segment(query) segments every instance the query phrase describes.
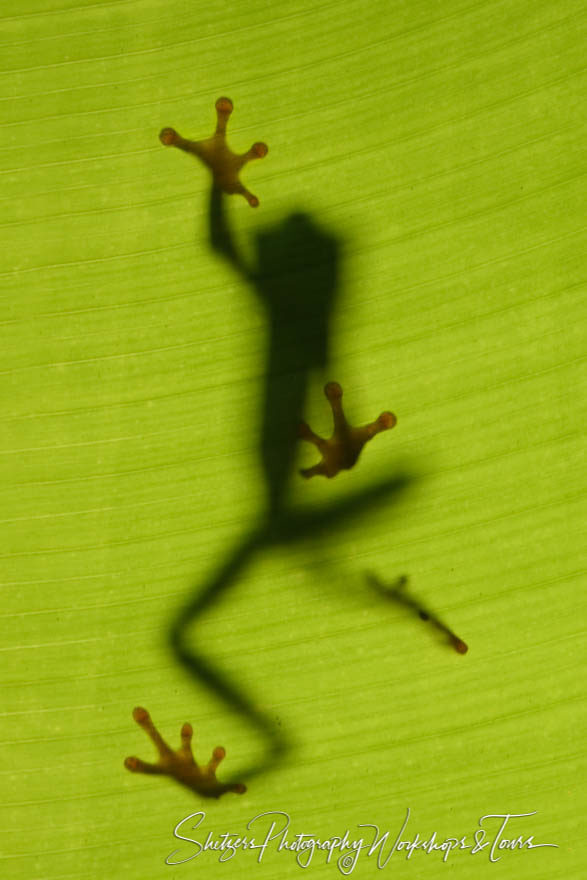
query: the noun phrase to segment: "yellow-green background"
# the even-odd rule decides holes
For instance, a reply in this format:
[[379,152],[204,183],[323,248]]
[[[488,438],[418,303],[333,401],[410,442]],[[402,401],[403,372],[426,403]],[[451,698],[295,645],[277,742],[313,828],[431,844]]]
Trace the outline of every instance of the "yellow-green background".
[[[292,855],[269,853],[260,866],[249,853],[224,866],[208,856],[174,869],[164,865],[176,821],[204,805],[207,831],[237,831],[264,809],[287,811],[294,831],[331,835],[370,821],[396,833],[409,805],[412,833],[470,836],[484,813],[539,811],[515,830],[560,847],[511,854],[492,865],[485,856],[393,858],[394,878],[580,878],[585,866],[584,821],[583,495],[581,363],[584,352],[584,125],[585,7],[581,0],[247,2],[4,0],[0,10],[1,155],[2,637],[1,646],[2,874],[13,878],[141,877],[300,877]],[[133,706],[143,704],[174,743],[184,720],[193,722],[201,755],[222,741],[230,769],[245,763],[258,745],[245,724],[183,674],[165,648],[165,626],[176,608],[237,540],[263,503],[256,441],[263,372],[264,318],[249,288],[209,252],[206,239],[207,172],[189,157],[161,147],[156,136],[164,124],[197,138],[212,132],[215,99],[226,93],[236,105],[228,134],[236,150],[263,139],[271,150],[244,178],[262,202],[257,212],[235,197],[230,217],[245,247],[254,231],[301,208],[344,240],[343,285],[334,324],[331,376],[343,384],[350,417],[365,422],[389,407],[399,415],[397,429],[374,440],[356,469],[334,480],[299,484],[298,497],[317,504],[367,485],[409,461],[422,477],[397,506],[385,505],[309,551],[301,547],[261,557],[210,619],[201,642],[297,741],[287,761],[253,783],[246,795],[208,804],[160,779],[132,776],[121,765],[128,753],[150,758],[152,747],[130,717]],[[388,581],[406,572],[414,592],[449,621],[471,647],[464,658],[439,643],[427,626],[368,595],[363,576],[368,568]],[[316,379],[308,418],[318,431],[330,427],[327,407]],[[317,855],[309,871],[317,876],[340,876]],[[374,860],[361,860],[353,877],[378,876]]]

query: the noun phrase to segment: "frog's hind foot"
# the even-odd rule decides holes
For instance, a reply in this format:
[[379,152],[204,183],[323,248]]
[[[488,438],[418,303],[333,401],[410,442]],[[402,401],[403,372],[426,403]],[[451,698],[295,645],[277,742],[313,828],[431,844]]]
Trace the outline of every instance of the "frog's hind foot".
[[181,746],[176,750],[171,749],[157,730],[147,710],[137,706],[133,711],[133,718],[145,731],[155,745],[160,756],[156,763],[148,763],[136,757],[127,757],[124,763],[127,769],[133,772],[155,775],[167,775],[204,797],[218,798],[228,791],[241,794],[247,790],[243,783],[221,783],[216,778],[216,770],[225,756],[225,749],[220,746],[216,747],[209,762],[204,765],[199,765],[194,758],[191,745],[193,733],[192,725],[186,722],[181,728]]

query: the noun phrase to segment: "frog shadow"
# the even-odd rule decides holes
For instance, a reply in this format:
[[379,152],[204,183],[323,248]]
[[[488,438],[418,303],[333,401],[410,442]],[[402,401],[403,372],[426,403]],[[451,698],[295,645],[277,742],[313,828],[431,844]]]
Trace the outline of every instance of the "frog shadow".
[[196,621],[211,610],[245,574],[254,558],[273,547],[321,541],[377,507],[398,503],[416,476],[401,471],[321,507],[295,505],[287,499],[294,468],[299,425],[304,416],[310,380],[316,373],[324,375],[328,367],[330,352],[330,324],[340,285],[340,240],[317,226],[308,213],[294,212],[281,223],[262,229],[256,235],[256,264],[249,265],[236,246],[228,225],[222,193],[213,185],[209,205],[210,247],[246,279],[264,308],[267,323],[266,358],[259,443],[259,450],[266,491],[266,504],[258,519],[226,554],[212,575],[197,585],[186,603],[177,611],[168,629],[169,643],[175,657],[196,682],[202,684],[254,727],[263,739],[264,753],[258,760],[234,773],[229,782],[249,780],[282,760],[293,745],[290,738],[236,679],[221,669],[202,649]]

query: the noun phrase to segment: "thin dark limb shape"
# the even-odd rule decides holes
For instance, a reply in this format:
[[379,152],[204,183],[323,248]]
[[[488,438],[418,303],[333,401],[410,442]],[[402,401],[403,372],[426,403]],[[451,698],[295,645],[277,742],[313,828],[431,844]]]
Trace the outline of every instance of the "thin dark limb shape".
[[306,422],[302,422],[299,427],[299,437],[316,446],[322,457],[321,461],[312,467],[301,469],[300,473],[307,478],[317,475],[322,475],[332,479],[340,470],[352,468],[358,459],[364,445],[378,433],[393,428],[398,421],[392,412],[383,412],[375,421],[361,427],[353,427],[347,421],[342,408],[342,388],[338,382],[327,382],[324,391],[332,409],[334,425],[333,433],[329,439],[322,438],[315,434]]
[[221,746],[216,747],[209,762],[204,765],[199,765],[194,758],[191,745],[193,730],[191,725],[186,722],[181,728],[181,746],[176,750],[171,749],[157,730],[147,710],[137,706],[133,711],[133,718],[145,731],[155,745],[160,756],[156,763],[145,762],[136,757],[127,757],[124,764],[132,772],[148,774],[166,775],[195,792],[205,797],[216,798],[227,792],[242,794],[247,790],[243,783],[221,783],[216,778],[216,770],[225,756],[225,749]]
[[181,136],[175,129],[168,127],[162,129],[159,136],[161,143],[166,146],[173,146],[197,156],[211,171],[215,186],[227,194],[242,194],[253,208],[259,206],[259,200],[241,183],[239,175],[243,166],[252,160],[262,158],[268,154],[268,146],[261,142],[254,143],[249,150],[241,154],[234,153],[226,143],[226,127],[233,108],[233,102],[228,97],[221,97],[216,102],[217,123],[215,132],[211,137],[197,141],[191,141]]
[[244,574],[253,556],[267,545],[267,534],[265,530],[253,530],[241,540],[199,591],[177,612],[169,631],[170,646],[176,658],[193,678],[201,683],[249,722],[260,734],[266,746],[265,754],[259,761],[239,770],[239,781],[229,780],[231,784],[237,784],[263,772],[283,757],[289,748],[289,744],[268,715],[247,695],[246,691],[236,680],[219,669],[196,645],[191,625],[206,611],[211,610],[227,593]]
[[452,646],[459,654],[466,654],[469,646],[461,639],[436,615],[427,609],[414,597],[409,595],[406,590],[408,582],[407,576],[402,576],[390,585],[383,584],[373,573],[367,573],[367,579],[371,587],[384,597],[392,600],[415,612],[421,620],[429,622],[438,630],[445,635]]

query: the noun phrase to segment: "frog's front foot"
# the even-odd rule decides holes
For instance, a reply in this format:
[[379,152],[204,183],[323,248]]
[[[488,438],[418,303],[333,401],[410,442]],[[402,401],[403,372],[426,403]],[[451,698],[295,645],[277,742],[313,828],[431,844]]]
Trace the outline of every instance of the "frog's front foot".
[[333,411],[334,429],[332,436],[328,439],[321,438],[303,421],[299,427],[299,437],[316,446],[322,456],[321,461],[312,467],[299,471],[304,477],[309,478],[315,475],[322,475],[332,479],[341,469],[350,469],[356,462],[365,444],[376,434],[394,427],[398,419],[390,412],[384,412],[373,422],[360,427],[352,427],[347,421],[342,408],[342,388],[338,382],[328,382],[323,390]]
[[160,759],[155,763],[147,763],[136,757],[126,757],[124,764],[132,772],[150,774],[167,775],[204,797],[218,798],[227,791],[243,794],[247,787],[241,783],[221,783],[216,778],[216,770],[225,756],[225,749],[220,746],[215,748],[209,762],[202,766],[197,764],[193,755],[191,745],[193,730],[189,723],[185,723],[181,730],[181,747],[176,750],[171,749],[155,727],[147,710],[141,707],[133,709],[133,718],[145,731],[157,748]]
[[197,156],[211,171],[215,187],[228,194],[242,194],[253,208],[259,206],[259,200],[241,183],[239,175],[242,168],[250,161],[262,158],[268,154],[268,146],[262,142],[255,142],[249,150],[241,154],[233,153],[226,141],[226,127],[233,108],[233,102],[227,97],[220,97],[215,104],[217,119],[216,130],[212,136],[202,140],[192,141],[185,138],[172,128],[166,127],[159,134],[160,141],[166,146],[173,146]]

